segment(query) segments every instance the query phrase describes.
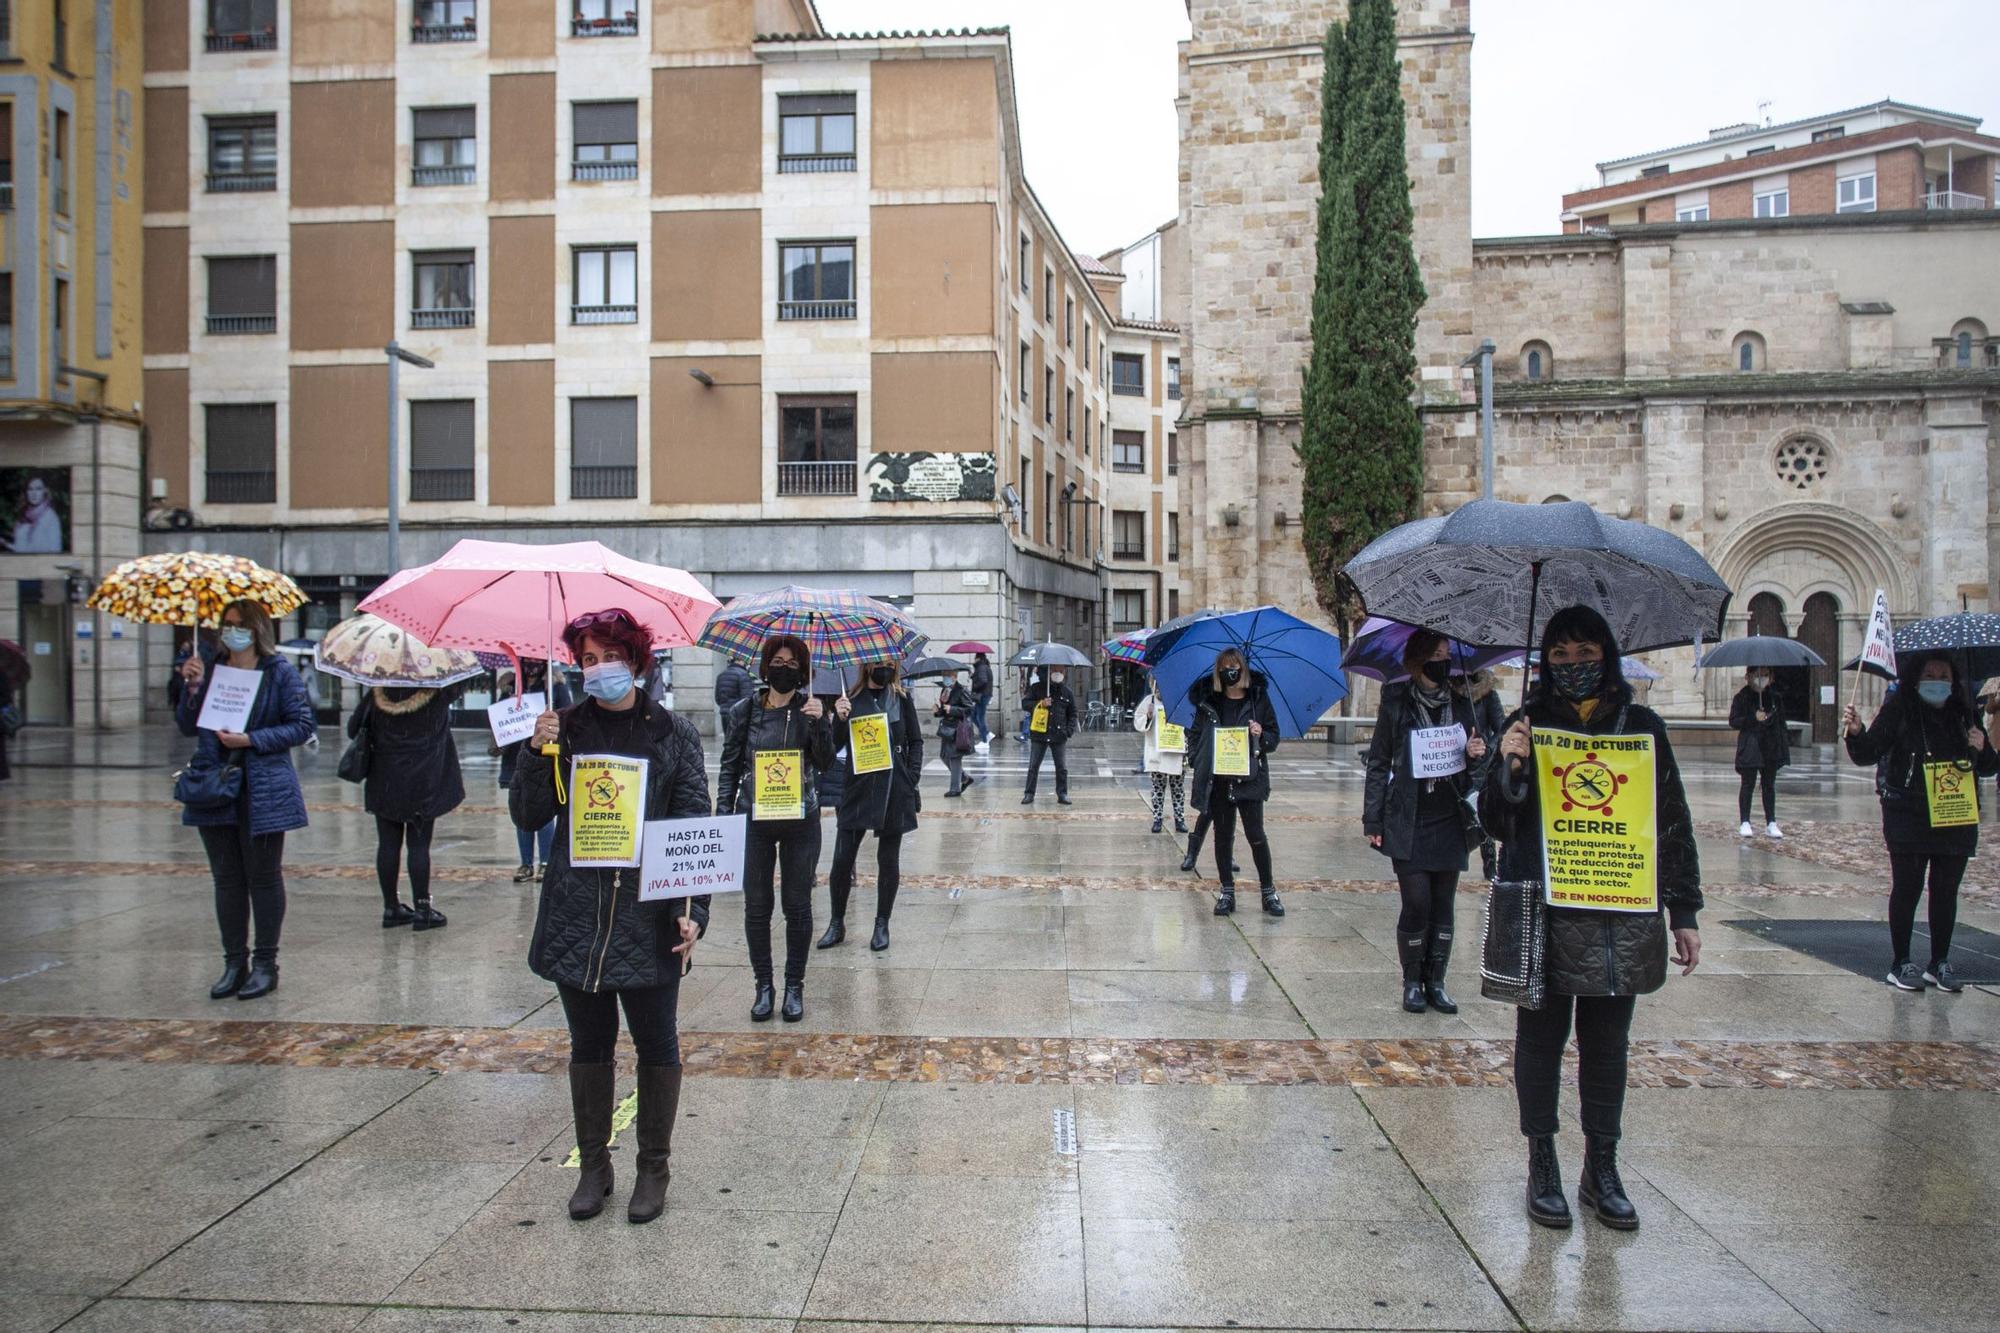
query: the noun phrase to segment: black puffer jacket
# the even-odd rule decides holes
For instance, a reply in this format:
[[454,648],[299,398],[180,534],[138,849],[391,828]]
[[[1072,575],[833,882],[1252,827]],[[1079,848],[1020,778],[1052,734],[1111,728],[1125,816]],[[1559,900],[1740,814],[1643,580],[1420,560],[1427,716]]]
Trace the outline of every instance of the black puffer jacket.
[[770,687],[760,686],[730,708],[717,787],[717,814],[752,813],[754,799],[752,757],[759,752],[797,749],[803,754],[803,806],[816,820],[819,806],[818,776],[833,765],[832,731],[827,714],[815,719],[804,716],[803,708],[810,696],[796,692],[785,708],[775,709],[764,706]]
[[[1531,725],[1592,734],[1650,734],[1654,740],[1658,891],[1673,928],[1696,928],[1703,899],[1693,825],[1678,767],[1662,720],[1649,709],[1631,703],[1630,687],[1617,678],[1586,723],[1567,702],[1531,695],[1526,710]],[[1548,981],[1551,992],[1573,995],[1639,995],[1656,990],[1666,982],[1667,931],[1659,913],[1626,913],[1552,907],[1548,914]],[[1487,831],[1502,844],[1497,876],[1502,880],[1539,882],[1544,874],[1541,815],[1532,766],[1515,779],[1508,759],[1497,756],[1489,770],[1479,809]],[[1507,719],[1508,728],[1520,716],[1518,712]]]
[[1029,731],[1030,742],[1040,735],[1046,742],[1053,745],[1064,745],[1078,730],[1078,715],[1074,695],[1065,683],[1051,683],[1045,674],[1023,693],[1023,708],[1032,721],[1032,714],[1037,704],[1046,698],[1049,702],[1049,715],[1046,734]]
[[[564,768],[564,794],[569,796],[569,762],[576,754],[623,754],[649,759],[646,819],[701,817],[712,813],[700,739],[691,723],[639,694],[636,720],[604,709],[591,699],[561,713],[560,753],[554,761],[531,746],[521,751],[509,809],[517,828],[533,831],[557,820],[554,850],[543,880],[529,960],[532,971],[545,979],[585,991],[646,989],[666,984],[679,970],[677,917],[684,911],[682,899],[641,904],[638,900],[640,869],[573,869],[568,862],[570,803],[557,801],[553,778],[555,762]],[[686,908],[704,934],[708,923],[710,897],[701,895]]]
[[435,819],[460,806],[465,796],[461,766],[448,715],[458,691],[375,689],[367,691],[347,722],[346,733],[352,739],[364,725],[369,733],[370,758],[363,801],[367,813],[402,824]]
[[[1728,725],[1738,733],[1734,767],[1740,772],[1756,772],[1763,768],[1779,769],[1789,765],[1789,734],[1779,696],[1774,688],[1761,693],[1746,684],[1734,697],[1728,718]],[[1763,722],[1758,722],[1756,715],[1760,710],[1768,714]]]
[[[1367,757],[1363,820],[1365,835],[1383,837],[1381,850],[1395,861],[1414,858],[1421,788],[1410,772],[1410,732],[1431,724],[1412,700],[1409,683],[1400,682],[1384,688]],[[1446,712],[1440,716],[1437,725],[1458,724],[1470,736],[1480,735],[1473,703],[1455,692],[1446,692]],[[1466,770],[1442,780],[1462,799],[1481,788],[1492,755],[1490,740],[1487,756],[1469,761]],[[1463,853],[1462,842],[1451,850]]]
[[[917,815],[921,808],[919,785],[924,761],[924,726],[915,701],[906,695],[896,695],[887,690],[868,688],[849,695],[850,717],[893,711],[890,732],[891,767],[863,775],[852,772],[853,754],[850,742],[838,809],[837,826],[841,831],[910,832],[917,828]],[[850,724],[836,719],[837,736]]]
[[1978,824],[1932,829],[1921,767],[1925,761],[1968,761],[1980,777],[2000,771],[2000,756],[1990,742],[1975,753],[1968,744],[1968,733],[1977,723],[1976,715],[1956,696],[1941,708],[1931,708],[1914,695],[1913,686],[1905,682],[1888,699],[1863,733],[1845,738],[1849,757],[1858,764],[1875,764],[1885,842],[1891,851],[1950,856],[1973,856],[1978,846]]
[[[1278,747],[1280,737],[1276,717],[1261,674],[1249,671],[1247,695],[1241,700],[1229,700],[1226,695],[1214,692],[1210,675],[1197,677],[1187,695],[1195,713],[1186,735],[1186,756],[1191,784],[1191,808],[1198,812],[1211,811],[1211,793],[1240,803],[1267,801],[1271,791],[1267,756]],[[1262,726],[1262,733],[1251,745],[1251,773],[1249,777],[1213,777],[1213,731],[1216,727],[1245,725],[1253,718]]]

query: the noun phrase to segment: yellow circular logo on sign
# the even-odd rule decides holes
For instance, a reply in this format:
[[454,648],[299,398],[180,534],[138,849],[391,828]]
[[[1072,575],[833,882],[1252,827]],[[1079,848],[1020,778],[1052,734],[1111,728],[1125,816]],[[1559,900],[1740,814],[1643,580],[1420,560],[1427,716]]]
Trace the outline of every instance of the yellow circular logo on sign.
[[1615,774],[1592,752],[1575,764],[1552,770],[1561,783],[1565,812],[1580,809],[1601,814],[1610,810],[1619,787],[1626,782],[1626,776]]

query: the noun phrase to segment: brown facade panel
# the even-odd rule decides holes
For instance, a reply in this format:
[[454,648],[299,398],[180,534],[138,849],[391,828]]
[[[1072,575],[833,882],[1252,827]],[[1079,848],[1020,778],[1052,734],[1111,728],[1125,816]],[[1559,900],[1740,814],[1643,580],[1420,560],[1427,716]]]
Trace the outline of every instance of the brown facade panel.
[[299,350],[330,350],[383,346],[394,336],[394,224],[387,222],[297,224],[291,228],[291,319],[292,347]]
[[152,479],[163,479],[167,485],[166,506],[184,508],[190,505],[189,482],[189,374],[188,370],[145,370],[142,375],[145,422],[145,462],[142,495],[150,496]]
[[488,340],[493,345],[545,344],[554,341],[554,312],[556,279],[555,220],[553,215],[495,217],[489,220],[489,303]]
[[293,67],[336,65],[388,64],[395,59],[397,6],[381,4],[378,0],[291,0],[289,43]]
[[659,341],[756,339],[761,333],[761,214],[756,210],[728,211],[670,211],[653,213],[652,336]]
[[490,79],[491,198],[495,200],[530,200],[553,199],[555,190],[556,82],[554,73],[496,75]]
[[488,503],[498,506],[540,506],[555,503],[554,457],[555,409],[554,363],[550,360],[494,361],[488,362]]
[[991,354],[968,353],[877,353],[871,358],[872,448],[875,452],[992,452],[995,447],[997,369]]
[[291,206],[299,208],[392,204],[395,196],[395,84],[391,79],[293,83],[291,95]]
[[142,209],[154,212],[184,212],[189,206],[189,128],[188,91],[185,87],[145,88],[143,95],[143,119],[145,146]]
[[289,431],[290,502],[293,509],[386,507],[387,370],[385,365],[292,367]]
[[143,26],[144,72],[184,72],[189,66],[189,0],[148,0],[141,8]]
[[534,59],[554,56],[556,47],[557,24],[562,6],[550,6],[545,0],[490,0],[479,18],[488,29],[489,48],[492,59]]
[[966,335],[991,337],[998,327],[994,309],[996,213],[990,204],[966,204],[877,206],[871,209],[870,284],[873,334],[879,338]]
[[144,233],[143,313],[144,317],[143,351],[148,355],[185,353],[188,349],[189,299],[189,231],[185,228],[145,228]]
[[755,0],[652,0],[652,25],[655,51],[661,53],[687,53],[738,50],[747,53],[757,31]]
[[762,74],[759,66],[720,66],[664,69],[654,71],[653,122],[653,190],[656,195],[676,195],[756,192],[762,183]]
[[878,189],[991,187],[997,184],[1000,158],[998,102],[994,64],[990,58],[878,61],[871,66],[871,184]]
[[1163,417],[1157,415],[1152,418],[1148,450],[1150,456],[1148,461],[1151,478],[1156,483],[1164,481],[1164,462],[1166,451],[1166,436]]
[[[654,505],[705,503],[757,503],[762,497],[763,456],[761,358],[749,357],[655,358],[651,364],[651,500]],[[714,381],[713,386],[704,385],[688,372],[698,367]]]
[[1831,162],[1809,167],[1793,169],[1787,173],[1790,215],[1797,216],[1828,214],[1834,211],[1836,194],[1835,169]]
[[1877,211],[1907,210],[1921,208],[1925,174],[1920,150],[1913,148],[1896,148],[1876,154],[1877,194]]
[[1712,187],[1709,191],[1709,217],[1717,221],[1750,218],[1754,212],[1753,181],[1740,181]]

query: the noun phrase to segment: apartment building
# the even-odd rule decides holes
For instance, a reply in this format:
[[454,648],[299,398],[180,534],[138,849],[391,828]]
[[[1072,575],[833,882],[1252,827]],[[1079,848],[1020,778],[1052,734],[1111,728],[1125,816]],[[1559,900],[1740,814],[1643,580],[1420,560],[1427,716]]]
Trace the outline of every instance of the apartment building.
[[[855,587],[907,607],[936,635],[1012,645],[1044,634],[1087,643],[1105,628],[1103,517],[1110,461],[1092,439],[1112,400],[1104,353],[1115,314],[1027,186],[1006,31],[837,35],[824,30],[809,0],[406,0],[367,6],[331,0],[150,0],[145,9],[147,480],[160,492],[148,544],[236,549],[290,571],[315,599],[299,620],[308,635],[339,619],[387,572],[384,533],[391,484],[400,510],[403,564],[428,560],[465,535],[553,541],[595,537],[635,556],[693,569],[723,598],[787,582]],[[703,717],[710,655],[685,651],[675,661],[676,702]],[[436,363],[402,369],[394,410],[401,462],[389,477],[389,341]]]
[[1155,624],[1182,613],[1178,566],[1181,548],[1181,517],[1178,499],[1178,415],[1181,407],[1180,330],[1172,324],[1122,319],[1113,328],[1110,345],[1111,405],[1107,426],[1110,463],[1110,603],[1113,634]]
[[139,711],[138,633],[81,607],[95,578],[138,551],[142,391],[139,355],[139,0],[52,0],[38,4],[0,3],[0,636],[17,640],[29,656],[34,673],[19,702],[31,724],[118,726],[135,722]]
[[1565,233],[1644,223],[1679,223],[1894,211],[1988,209],[2000,198],[2000,139],[1978,133],[1980,118],[1888,100],[1778,125],[1742,123],[1712,129],[1704,140],[1598,163],[1599,186],[1563,196],[1561,220]]

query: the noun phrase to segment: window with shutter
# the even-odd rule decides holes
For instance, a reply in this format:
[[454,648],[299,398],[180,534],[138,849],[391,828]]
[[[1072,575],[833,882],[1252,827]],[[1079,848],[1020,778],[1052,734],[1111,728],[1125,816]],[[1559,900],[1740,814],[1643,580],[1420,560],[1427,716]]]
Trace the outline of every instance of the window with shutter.
[[578,398],[571,400],[571,496],[576,499],[609,498],[632,498],[636,496],[636,397]]
[[633,101],[573,103],[573,179],[580,181],[628,180],[637,178],[637,103]]
[[410,402],[410,497],[412,501],[468,501],[475,498],[474,403],[470,400],[422,400]]
[[232,257],[212,257],[207,260],[208,288],[207,333],[223,335],[266,334],[276,332],[275,255]]
[[276,412],[274,404],[218,404],[205,407],[205,494],[208,504],[269,503],[275,502],[275,434]]

